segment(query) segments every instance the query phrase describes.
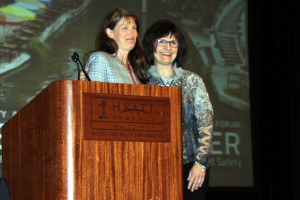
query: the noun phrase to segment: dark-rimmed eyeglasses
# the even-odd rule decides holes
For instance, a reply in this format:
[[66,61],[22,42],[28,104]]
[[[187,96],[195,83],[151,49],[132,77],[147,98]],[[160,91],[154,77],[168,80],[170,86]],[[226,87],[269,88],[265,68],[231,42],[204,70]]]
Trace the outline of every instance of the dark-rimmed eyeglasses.
[[158,39],[157,40],[157,46],[162,47],[164,47],[168,44],[171,46],[169,47],[176,48],[179,46],[179,43],[175,40],[168,41],[164,39],[160,39],[162,38]]

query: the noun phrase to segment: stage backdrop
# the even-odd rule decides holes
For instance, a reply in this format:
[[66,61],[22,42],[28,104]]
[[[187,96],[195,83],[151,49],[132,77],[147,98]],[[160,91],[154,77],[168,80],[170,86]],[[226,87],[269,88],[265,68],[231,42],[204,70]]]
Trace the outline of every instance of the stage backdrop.
[[139,17],[141,24],[141,38],[146,28],[157,19],[168,18],[179,24],[185,32],[189,50],[183,68],[196,72],[203,78],[211,98],[215,112],[211,166],[210,173],[210,187],[253,187],[254,179],[251,132],[249,89],[249,72],[248,57],[247,32],[247,0],[241,0],[112,0],[76,0],[60,1],[50,0],[22,9],[28,11],[11,13],[6,7],[10,1],[0,1],[0,47],[0,127],[50,83],[57,80],[77,80],[77,65],[70,59],[74,51],[79,53],[81,60],[85,53],[93,48],[95,38],[100,22],[105,14],[114,7],[121,6],[133,10]]

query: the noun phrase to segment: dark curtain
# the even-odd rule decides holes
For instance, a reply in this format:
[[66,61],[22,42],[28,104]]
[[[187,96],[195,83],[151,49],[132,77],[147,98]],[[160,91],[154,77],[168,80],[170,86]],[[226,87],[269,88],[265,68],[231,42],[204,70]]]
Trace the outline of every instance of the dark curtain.
[[300,41],[299,43],[300,33],[299,29],[300,23],[299,17],[300,9],[299,0],[278,1],[248,0],[248,30],[250,83],[251,97],[251,113],[253,144],[253,153],[255,177],[255,188],[233,188],[220,190],[212,194],[209,194],[208,200],[220,199],[225,200],[296,200],[300,199],[300,172],[299,162],[300,152],[300,139],[297,137],[300,132],[300,117],[299,113],[300,109],[300,86],[299,82],[300,78]]
[[297,165],[299,157],[299,141],[297,136],[300,132],[299,126],[300,122],[299,111],[300,105],[299,89],[300,71],[299,60],[300,56],[299,33],[299,0],[283,1],[271,1],[249,0],[249,47],[251,72],[250,74],[253,111],[252,119],[254,128],[253,133],[255,157],[257,165],[256,188],[259,194],[257,199],[267,200],[276,199],[286,199],[293,200],[300,199],[299,190],[299,168]]

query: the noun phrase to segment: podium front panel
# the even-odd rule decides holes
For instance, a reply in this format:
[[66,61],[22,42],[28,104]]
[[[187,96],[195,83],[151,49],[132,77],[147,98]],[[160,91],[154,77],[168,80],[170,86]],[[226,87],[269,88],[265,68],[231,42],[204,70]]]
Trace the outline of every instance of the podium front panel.
[[[132,200],[140,199],[155,200],[182,200],[182,145],[181,122],[181,90],[177,87],[169,87],[142,85],[77,81],[66,80],[53,82],[24,107],[2,127],[3,165],[2,173],[8,184],[12,199],[63,199]],[[112,98],[127,107],[126,114],[112,114],[110,109],[118,105],[112,103]],[[146,105],[155,104],[154,113],[147,115],[152,118],[146,119],[146,113],[139,122],[138,114],[142,115],[141,110],[146,111]],[[97,119],[97,115],[102,116],[111,117],[105,121]],[[100,110],[95,112],[95,106],[99,106]],[[93,136],[89,135],[93,131],[98,134]],[[132,102],[137,102],[145,105],[136,105]],[[86,116],[88,108],[91,116]],[[98,105],[105,102],[105,106]],[[124,117],[125,121],[117,117]],[[147,120],[151,124],[147,126]]]

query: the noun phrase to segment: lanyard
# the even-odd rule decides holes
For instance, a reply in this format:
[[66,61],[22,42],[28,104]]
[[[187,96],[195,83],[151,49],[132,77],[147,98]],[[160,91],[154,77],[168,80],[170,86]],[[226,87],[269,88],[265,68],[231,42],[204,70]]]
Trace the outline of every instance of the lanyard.
[[136,82],[133,75],[132,69],[133,68],[129,67],[129,73],[133,83],[136,84]]

